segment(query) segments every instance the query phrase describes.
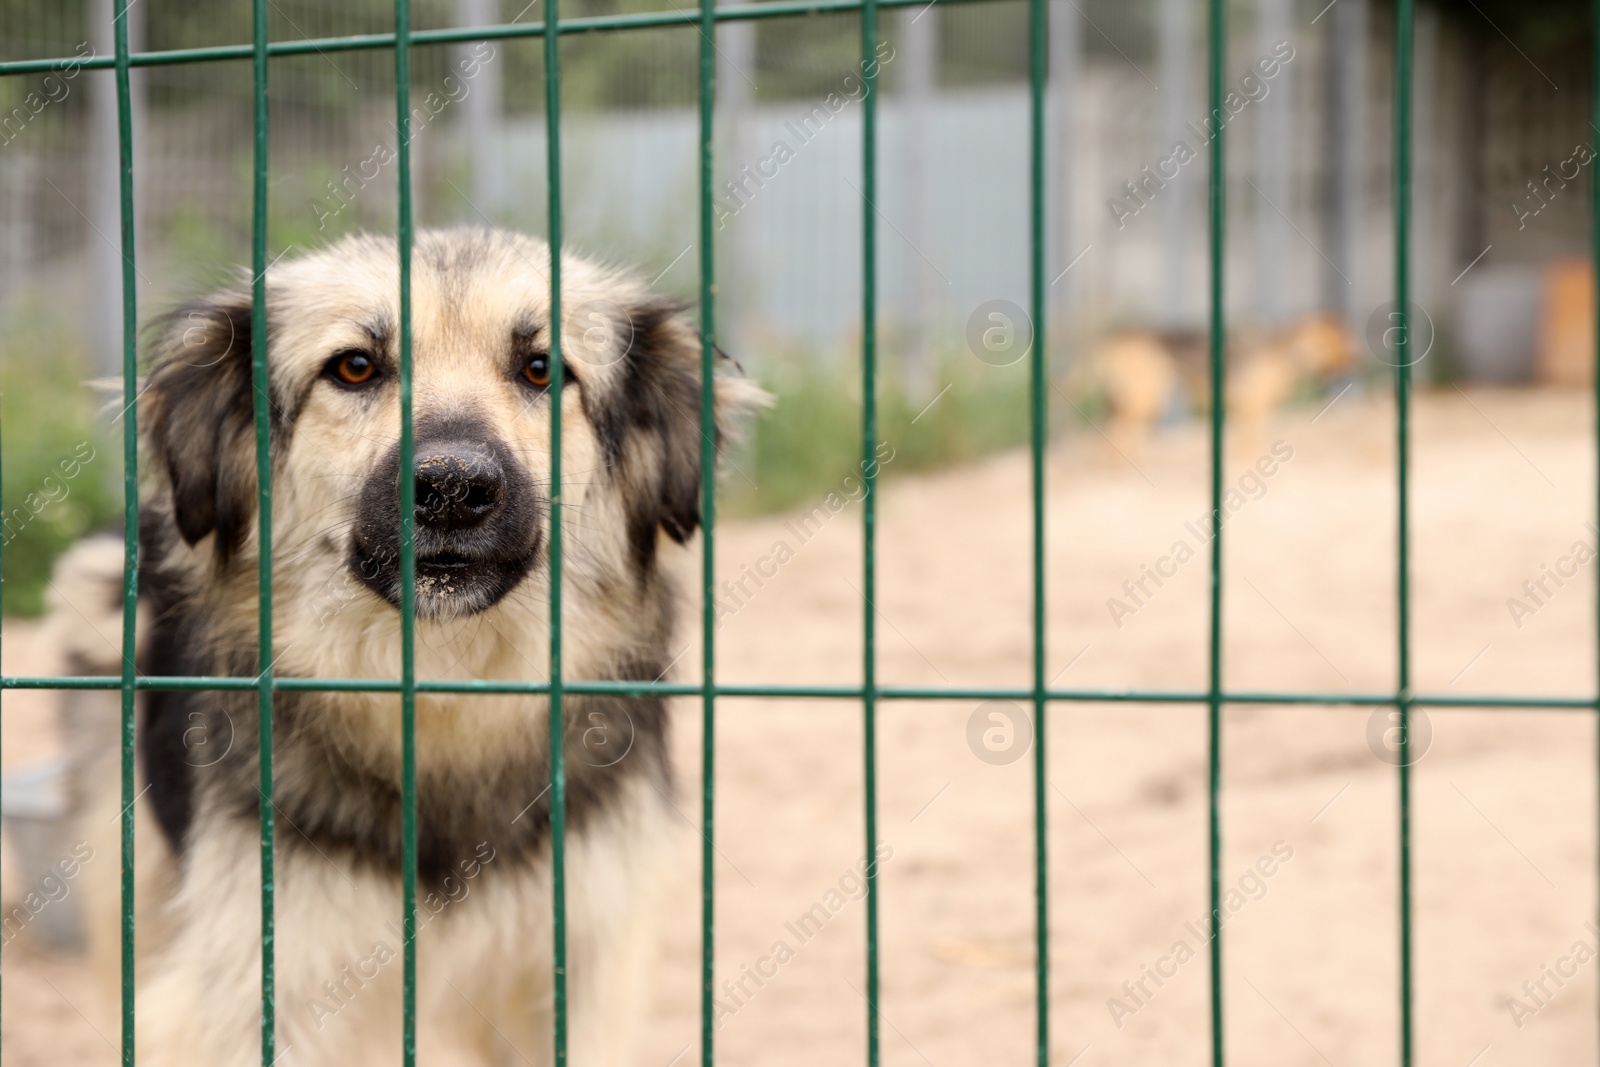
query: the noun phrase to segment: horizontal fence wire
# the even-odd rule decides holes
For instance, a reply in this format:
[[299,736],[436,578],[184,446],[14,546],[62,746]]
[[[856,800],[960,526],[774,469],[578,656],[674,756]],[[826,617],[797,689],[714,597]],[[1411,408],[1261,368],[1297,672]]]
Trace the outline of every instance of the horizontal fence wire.
[[[544,37],[547,33],[574,34],[696,26],[702,16],[691,8],[664,11],[587,17],[523,24],[503,24],[412,32],[408,37],[412,46],[445,45],[480,41]],[[714,9],[711,19],[716,22],[735,22],[860,11],[868,0],[775,0],[767,2]],[[380,33],[274,42],[268,49],[272,57],[395,48],[396,35]],[[131,66],[139,67],[250,59],[254,53],[252,45],[225,45],[138,53],[130,56]],[[50,72],[68,62],[81,69],[111,68],[115,61],[109,57],[73,57],[16,60],[0,63],[0,76]],[[898,0],[872,0],[880,9],[999,2],[992,0]]]
[[[120,676],[0,676],[0,690],[120,690],[122,1063],[135,1063],[135,696],[141,690],[254,690],[260,711],[262,1062],[275,1062],[274,879],[271,700],[277,691],[393,691],[401,696],[403,764],[404,1063],[415,1064],[416,984],[415,936],[416,868],[415,702],[418,693],[549,695],[551,789],[554,1052],[556,1064],[567,1061],[564,695],[700,696],[703,709],[702,1062],[713,1064],[715,701],[720,697],[859,700],[863,705],[866,845],[870,857],[876,837],[876,707],[879,700],[1012,700],[1032,702],[1035,721],[1036,1060],[1049,1063],[1049,928],[1047,842],[1044,795],[1046,710],[1051,702],[1205,705],[1208,717],[1209,897],[1216,922],[1221,851],[1221,711],[1228,704],[1346,707],[1393,706],[1399,710],[1400,1064],[1409,1067],[1414,1057],[1409,719],[1412,709],[1600,710],[1600,698],[1416,694],[1410,689],[1409,432],[1411,377],[1407,356],[1414,0],[1398,0],[1395,25],[1395,301],[1396,305],[1397,683],[1394,693],[1232,692],[1222,687],[1222,535],[1212,542],[1208,686],[1205,690],[1051,689],[1044,682],[1045,616],[1043,504],[1048,360],[1043,338],[1044,104],[1046,11],[1043,0],[1029,0],[1031,299],[1033,319],[1030,395],[1033,525],[1033,681],[1029,688],[880,686],[875,670],[876,466],[865,462],[863,684],[856,686],[717,684],[713,673],[715,277],[711,220],[716,23],[859,11],[865,83],[863,135],[863,458],[871,460],[876,432],[875,230],[876,138],[873,59],[879,8],[922,7],[926,0],[790,0],[718,9],[712,0],[691,9],[560,20],[557,0],[547,3],[543,22],[411,32],[409,0],[395,0],[395,33],[275,42],[268,40],[265,0],[254,0],[251,44],[132,53],[124,14],[132,0],[114,0],[114,55],[0,62],[0,77],[45,72],[67,63],[115,72],[118,121],[123,333],[124,554],[122,667]],[[551,634],[548,682],[418,680],[415,674],[414,480],[400,478],[402,671],[399,679],[278,678],[272,670],[271,474],[265,325],[269,58],[315,53],[392,49],[395,55],[397,115],[409,120],[409,48],[480,40],[544,38],[552,321],[559,321],[561,227],[559,37],[568,34],[695,25],[701,35],[700,63],[703,580],[703,676],[699,683],[564,679],[561,661],[561,330],[551,329]],[[137,319],[130,69],[140,67],[245,59],[253,60],[255,141],[252,237],[252,354],[259,517],[259,673],[253,677],[151,677],[135,668],[138,577]],[[1226,0],[1209,0],[1209,100],[1218,131],[1211,144],[1210,260],[1211,488],[1214,526],[1220,531],[1223,402],[1225,182],[1221,103]],[[414,234],[408,146],[403,138],[399,151],[401,469],[414,461],[410,260]],[[869,863],[867,909],[868,1063],[879,1062],[877,875]],[[1211,947],[1212,1061],[1223,1064],[1221,936]],[[1600,249],[1600,186],[1592,184],[1594,242]],[[1594,74],[1594,115],[1600,125],[1600,67]],[[1600,452],[1600,380],[1596,379],[1597,456]],[[1600,605],[1597,601],[1597,665],[1600,661]]]
[[[1592,697],[1421,694],[1409,695],[1409,705],[1446,709],[1483,709],[1595,710],[1600,703]],[[1336,693],[1237,691],[1221,691],[1221,704],[1346,706],[1353,707],[1393,706],[1401,702],[1398,693]],[[1166,704],[1210,703],[1210,690],[1045,690],[1046,702]],[[878,700],[1033,700],[1034,691],[1027,687],[928,687],[879,685],[873,690]],[[863,700],[865,688],[847,685],[715,684],[709,689],[717,697]],[[588,695],[655,696],[700,696],[708,690],[702,683],[571,679],[562,682],[563,692]],[[551,690],[548,682],[416,679],[416,692],[511,695],[545,694]],[[270,680],[273,690],[312,692],[401,692],[401,681],[393,679],[275,677]],[[115,690],[123,685],[117,676],[0,676],[0,689],[39,690]],[[255,690],[258,684],[254,677],[137,676],[132,680],[135,690]]]

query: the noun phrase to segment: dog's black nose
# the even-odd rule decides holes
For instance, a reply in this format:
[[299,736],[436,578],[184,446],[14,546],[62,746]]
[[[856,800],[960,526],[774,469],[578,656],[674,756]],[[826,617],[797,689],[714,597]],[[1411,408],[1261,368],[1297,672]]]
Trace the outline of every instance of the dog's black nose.
[[437,530],[468,529],[480,525],[500,508],[504,495],[506,479],[505,469],[490,449],[466,445],[446,445],[430,448],[415,460],[415,517],[419,525]]

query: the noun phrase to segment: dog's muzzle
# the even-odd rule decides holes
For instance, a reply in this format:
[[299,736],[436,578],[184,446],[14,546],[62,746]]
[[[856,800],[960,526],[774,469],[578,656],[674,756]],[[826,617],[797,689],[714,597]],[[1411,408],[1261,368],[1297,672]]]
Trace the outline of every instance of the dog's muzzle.
[[[415,437],[413,471],[415,495],[416,612],[419,617],[451,617],[483,611],[509,594],[536,564],[541,548],[544,505],[532,481],[505,445],[474,420],[457,419],[422,424]],[[398,444],[382,460],[362,490],[348,564],[355,576],[376,594],[398,607],[401,599],[399,517],[400,456]]]

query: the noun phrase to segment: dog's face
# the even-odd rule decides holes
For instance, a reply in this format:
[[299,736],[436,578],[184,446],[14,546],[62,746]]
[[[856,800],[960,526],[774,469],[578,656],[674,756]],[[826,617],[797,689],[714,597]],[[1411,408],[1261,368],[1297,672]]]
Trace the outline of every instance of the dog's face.
[[[552,491],[550,406],[562,404],[563,544],[592,583],[617,590],[649,580],[660,533],[683,543],[699,525],[699,457],[737,412],[761,403],[761,391],[731,375],[717,381],[718,427],[700,433],[700,340],[678,305],[652,297],[635,280],[575,258],[563,256],[561,349],[566,385],[557,399],[551,381],[548,247],[535,239],[494,231],[444,231],[418,235],[412,266],[412,394],[414,457],[401,464],[399,271],[394,240],[361,236],[271,267],[267,283],[275,563],[308,596],[338,575],[391,611],[400,604],[400,484],[410,478],[415,486],[416,608],[419,620],[449,620],[482,613],[548,575]],[[144,409],[146,445],[174,525],[197,559],[225,573],[253,571],[257,524],[248,291],[222,292],[177,311],[157,338]]]

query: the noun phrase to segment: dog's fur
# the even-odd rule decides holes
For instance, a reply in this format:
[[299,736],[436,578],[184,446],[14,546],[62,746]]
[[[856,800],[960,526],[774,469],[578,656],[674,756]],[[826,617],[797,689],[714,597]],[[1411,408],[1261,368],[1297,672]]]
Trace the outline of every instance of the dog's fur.
[[[521,374],[550,344],[548,246],[522,235],[482,230],[421,233],[412,256],[412,335],[417,493],[416,676],[423,679],[545,680],[549,648],[550,395]],[[398,255],[395,240],[364,235],[271,267],[266,279],[273,550],[272,669],[279,678],[400,678],[399,535]],[[766,398],[722,361],[715,387],[716,429],[700,432],[700,339],[682,310],[622,273],[562,256],[563,673],[567,679],[656,680],[672,665],[675,591],[663,545],[688,541],[700,523],[700,453]],[[550,756],[546,697],[422,694],[416,698],[419,1062],[434,1067],[546,1062],[551,1046]],[[278,691],[273,702],[279,1062],[307,1066],[397,1063],[401,1030],[401,707],[397,693]],[[138,1059],[143,1067],[258,1063],[260,947],[258,695],[249,691],[146,691],[140,710]],[[258,525],[248,278],[178,310],[156,328],[142,401],[141,594],[151,619],[138,666],[150,675],[257,675]],[[567,777],[567,894],[571,1063],[584,1067],[624,1063],[628,1023],[639,1011],[670,782],[661,699],[568,695],[563,702]],[[335,379],[341,353],[362,352],[378,367],[373,381],[355,388]],[[112,774],[94,818],[113,856],[117,805]],[[114,878],[98,894],[114,910]]]

